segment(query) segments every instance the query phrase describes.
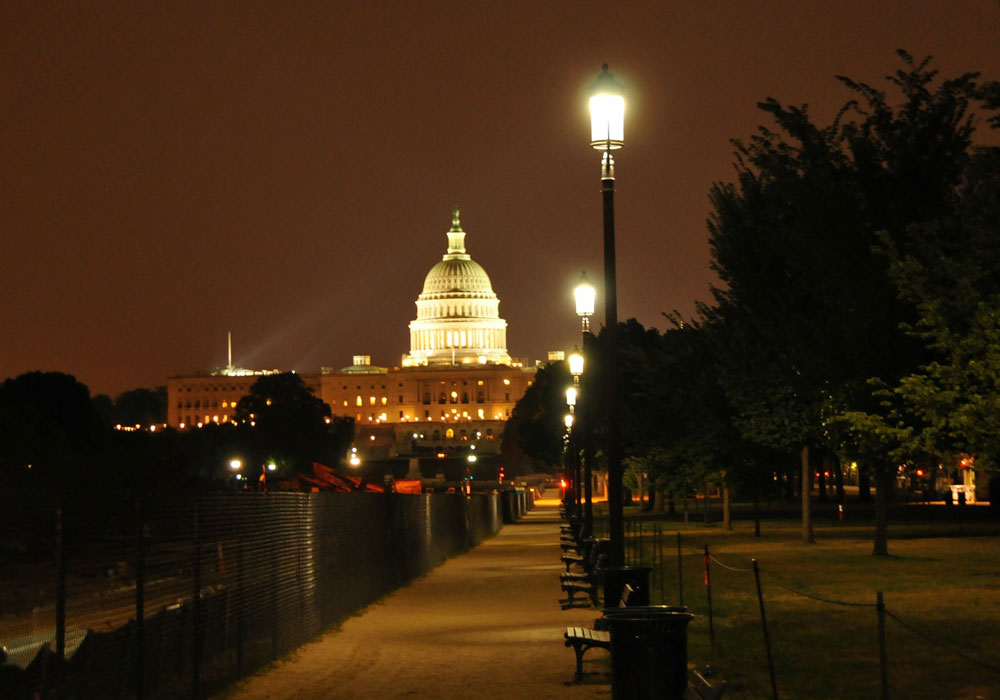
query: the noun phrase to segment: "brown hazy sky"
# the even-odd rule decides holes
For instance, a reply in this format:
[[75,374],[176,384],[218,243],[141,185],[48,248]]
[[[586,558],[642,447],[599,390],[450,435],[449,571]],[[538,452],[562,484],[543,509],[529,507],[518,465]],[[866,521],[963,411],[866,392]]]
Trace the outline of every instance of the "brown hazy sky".
[[748,136],[763,119],[755,104],[767,96],[810,107],[825,119],[849,96],[835,73],[876,84],[899,65],[895,48],[933,57],[945,76],[973,69],[1000,79],[1000,4],[995,0],[569,2],[294,2],[0,2],[0,379],[34,369],[69,371],[98,394],[164,383],[167,377],[225,364],[227,331],[233,332],[235,361],[245,367],[308,370],[349,364],[353,353],[370,353],[377,364],[398,365],[425,273],[444,254],[452,204],[460,204],[469,252],[489,272],[509,326],[508,345],[512,355],[542,360],[547,350],[571,347],[579,334],[569,291],[583,268],[599,282],[602,265],[599,156],[590,149],[584,92],[605,60],[630,93],[625,149],[617,159],[619,316],[663,327],[661,311],[689,313],[708,296],[707,195],[711,182],[732,177],[730,138]]

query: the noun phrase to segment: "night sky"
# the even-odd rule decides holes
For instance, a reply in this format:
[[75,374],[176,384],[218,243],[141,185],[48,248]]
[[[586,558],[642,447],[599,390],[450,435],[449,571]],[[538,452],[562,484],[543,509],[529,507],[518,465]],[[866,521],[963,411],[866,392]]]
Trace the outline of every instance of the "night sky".
[[370,2],[0,3],[0,262],[0,379],[34,369],[68,371],[99,394],[164,384],[167,377],[225,365],[227,331],[233,332],[234,360],[241,366],[315,371],[350,364],[352,353],[372,354],[374,363],[393,366],[409,347],[408,325],[426,273],[445,251],[452,205],[460,205],[468,252],[489,272],[508,328],[508,349],[513,356],[544,360],[546,350],[571,348],[580,335],[570,291],[583,269],[598,283],[603,269],[599,155],[590,148],[585,93],[604,61],[627,90],[626,147],[616,158],[619,316],[664,328],[663,311],[692,313],[711,285],[706,224],[709,185],[733,177],[731,138],[749,136],[764,119],[755,104],[769,95],[791,104],[806,103],[824,121],[851,95],[833,79],[838,73],[875,84],[900,65],[895,48],[931,56],[946,77],[972,69],[1000,79],[1000,4],[995,0],[682,1],[674,2]]

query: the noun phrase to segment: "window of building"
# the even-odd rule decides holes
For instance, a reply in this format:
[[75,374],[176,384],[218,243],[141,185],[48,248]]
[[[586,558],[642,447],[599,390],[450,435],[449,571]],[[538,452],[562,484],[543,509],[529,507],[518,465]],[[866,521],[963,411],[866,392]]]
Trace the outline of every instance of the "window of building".
[[453,439],[454,437],[454,429],[450,428],[448,428],[445,433],[446,439]]

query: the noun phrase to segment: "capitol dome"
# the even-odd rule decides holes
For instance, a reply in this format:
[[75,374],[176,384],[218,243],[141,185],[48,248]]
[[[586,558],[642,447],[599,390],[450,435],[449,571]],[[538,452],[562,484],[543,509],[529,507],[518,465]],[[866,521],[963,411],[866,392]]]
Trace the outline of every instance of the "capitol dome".
[[452,228],[447,232],[448,248],[441,261],[434,265],[425,278],[423,289],[416,302],[417,318],[410,323],[411,352],[403,357],[403,366],[470,364],[510,364],[511,359],[506,350],[506,321],[499,317],[499,300],[483,267],[470,258],[465,248],[465,233],[461,227],[458,207],[453,210]]

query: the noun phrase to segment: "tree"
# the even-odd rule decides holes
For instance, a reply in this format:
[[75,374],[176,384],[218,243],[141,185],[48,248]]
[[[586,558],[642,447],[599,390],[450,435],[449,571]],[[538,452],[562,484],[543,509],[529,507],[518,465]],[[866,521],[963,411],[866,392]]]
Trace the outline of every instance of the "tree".
[[555,362],[547,365],[538,370],[531,385],[515,406],[504,430],[502,449],[505,456],[512,457],[521,452],[531,459],[531,471],[550,471],[562,463],[563,455],[565,427],[563,419],[568,410],[565,401],[565,389],[572,383],[566,362]]
[[[903,330],[917,319],[915,304],[899,296],[889,274],[889,260],[875,248],[886,241],[903,255],[909,250],[914,227],[944,219],[954,212],[957,189],[970,162],[973,126],[968,103],[984,99],[972,73],[935,85],[936,73],[900,50],[904,66],[887,79],[900,98],[893,105],[885,92],[843,77],[839,78],[855,95],[829,126],[816,126],[805,107],[785,107],[772,98],[759,105],[777,122],[778,132],[762,127],[748,143],[736,142],[737,182],[714,185],[711,194],[713,213],[709,224],[713,266],[725,286],[713,290],[717,306],[707,311],[731,333],[724,362],[726,385],[737,410],[741,432],[749,439],[786,451],[799,444],[802,457],[803,537],[811,540],[808,512],[811,449],[836,447],[825,443],[824,419],[833,405],[839,413],[877,404],[867,380],[876,376],[891,385],[926,359],[924,344]],[[887,454],[872,467],[879,485],[887,495],[894,473]]]
[[154,389],[140,388],[127,391],[120,394],[115,398],[112,414],[113,419],[116,424],[127,426],[139,425],[145,427],[152,424],[161,424],[166,422],[167,414],[167,393],[165,385]]
[[353,422],[333,421],[329,406],[316,396],[297,374],[288,372],[262,376],[253,383],[248,394],[238,401],[234,417],[239,424],[243,442],[252,457],[253,468],[273,460],[281,470],[308,471],[313,461],[336,463],[345,453],[350,440],[345,434],[348,426],[353,433]]
[[88,469],[102,436],[88,388],[70,375],[56,372],[30,372],[4,381],[0,388],[0,470],[7,484],[33,485],[66,491],[88,479]]

